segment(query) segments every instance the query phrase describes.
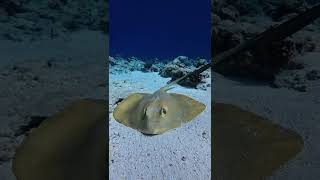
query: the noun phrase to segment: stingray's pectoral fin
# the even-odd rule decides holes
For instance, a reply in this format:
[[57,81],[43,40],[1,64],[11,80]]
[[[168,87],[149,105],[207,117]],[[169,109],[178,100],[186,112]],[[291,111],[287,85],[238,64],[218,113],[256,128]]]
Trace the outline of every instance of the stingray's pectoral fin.
[[116,121],[127,126],[131,126],[130,123],[130,117],[132,117],[134,113],[138,113],[135,110],[142,99],[145,96],[151,94],[143,93],[136,93],[129,95],[129,96],[120,102],[114,110],[113,113],[113,115]]
[[213,118],[214,125],[212,131],[214,132],[213,147],[215,147],[213,157],[215,157],[213,161],[215,165],[214,179],[226,179],[249,180],[255,180],[266,179],[266,177],[271,176],[274,172],[299,153],[303,148],[303,139],[299,134],[293,131],[272,123],[271,120],[262,117],[258,115],[240,108],[236,106],[228,104],[217,103],[214,105]]
[[106,171],[106,150],[107,140],[106,136],[107,128],[107,104],[105,100],[79,100],[66,108],[62,111],[43,121],[38,128],[34,129],[29,136],[25,138],[21,145],[17,148],[12,165],[12,169],[14,174],[18,180],[45,180],[70,179],[85,180],[89,179],[96,180],[105,179]]
[[205,104],[204,104],[193,99],[187,96],[181,94],[171,93],[172,97],[176,99],[179,103],[179,107],[176,107],[182,110],[184,113],[182,118],[184,123],[189,122],[202,112],[204,111],[206,107]]

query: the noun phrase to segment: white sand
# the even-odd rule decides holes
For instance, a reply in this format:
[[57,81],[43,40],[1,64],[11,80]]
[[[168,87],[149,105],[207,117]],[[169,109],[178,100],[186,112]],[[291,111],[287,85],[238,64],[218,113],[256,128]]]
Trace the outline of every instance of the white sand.
[[[211,107],[211,92],[210,88],[206,91],[203,90],[189,89],[179,86],[169,91],[172,92],[181,93],[191,97],[207,105],[206,110],[189,123],[186,124],[181,127],[157,136],[146,136],[137,131],[123,125],[114,120],[110,111],[109,128],[109,143],[110,153],[109,170],[110,174],[109,177],[111,180],[122,179],[134,180],[139,179],[193,179],[206,180],[211,178],[211,115],[210,111]],[[128,74],[110,75],[109,80],[109,107],[113,110],[115,106],[113,105],[119,97],[123,98],[134,92],[144,92],[151,93],[155,91],[166,84],[170,79],[161,77],[156,73],[151,73],[133,72]]]

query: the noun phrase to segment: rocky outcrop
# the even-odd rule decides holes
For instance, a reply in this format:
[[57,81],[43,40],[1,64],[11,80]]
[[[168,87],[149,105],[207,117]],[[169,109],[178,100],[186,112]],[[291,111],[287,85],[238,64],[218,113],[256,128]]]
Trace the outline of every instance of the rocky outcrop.
[[313,81],[314,80],[319,80],[320,78],[320,71],[318,70],[312,69],[314,70],[310,70],[310,71],[306,73],[306,76],[307,80]]
[[145,72],[158,72],[164,67],[164,63],[157,61],[159,62],[145,62],[144,67],[142,71]]
[[109,73],[113,74],[114,73],[121,73],[133,71],[143,71],[145,67],[144,68],[145,62],[135,57],[126,58],[118,57],[113,57],[109,56]]
[[[241,1],[221,0],[223,1],[214,1],[216,9],[213,9],[212,16],[217,21],[213,23],[212,29],[213,41],[213,54],[218,54],[229,49],[234,47],[244,41],[253,38],[258,34],[269,28],[282,22],[292,17],[305,10],[308,4],[303,0],[284,0],[276,1],[272,0],[262,1],[257,0]],[[297,90],[302,88],[291,84],[302,84],[302,81],[297,82],[292,80],[284,80],[283,76],[294,75],[287,72],[280,77],[281,72],[287,70],[296,70],[304,67],[294,62],[294,57],[300,54],[313,51],[318,47],[318,39],[315,39],[314,33],[319,31],[319,25],[315,24],[307,27],[301,31],[282,41],[273,43],[270,46],[258,47],[249,51],[238,54],[227,61],[215,66],[215,71],[225,75],[245,76],[271,81],[275,81],[276,86],[285,86],[283,81],[288,81],[292,82],[289,86]]]
[[279,88],[283,88],[293,89],[298,91],[305,92],[307,91],[307,82],[306,77],[304,71],[292,70],[281,71],[276,77],[273,83],[275,87]]
[[263,10],[265,14],[271,17],[275,20],[280,20],[283,16],[287,16],[288,14],[299,13],[300,13],[306,10],[307,6],[305,0],[264,0],[266,1],[261,1]]
[[177,58],[170,62],[164,66],[164,68],[160,70],[159,74],[163,77],[167,78],[169,77],[173,77],[171,78],[176,79],[183,76],[188,73],[192,71],[194,69],[190,69],[192,68],[186,66],[183,62],[181,62],[179,58]]
[[209,62],[205,59],[199,58],[200,59],[196,59],[193,64],[194,64],[195,67],[198,68],[202,66],[207,64]]
[[[182,60],[186,61],[186,58],[177,57],[172,61],[166,64],[163,69],[160,70],[159,75],[163,77],[168,78],[172,78],[172,81],[177,79],[195,70],[196,69],[195,65],[198,67],[207,63],[208,62],[204,59],[200,59],[191,61],[192,60],[188,59],[189,62],[192,62],[192,65],[187,66],[186,64],[181,61]],[[206,87],[210,86],[210,81],[207,80],[211,77],[210,75],[210,71],[208,70],[194,77],[188,78],[178,83],[178,84],[182,86],[195,88],[206,89]]]
[[9,137],[2,137],[0,136],[0,166],[3,163],[12,159],[14,155],[15,149],[17,145],[17,143],[13,138]]
[[[207,59],[199,58],[195,59],[191,59],[185,56],[179,56],[173,60],[166,63],[164,60],[152,60],[144,61],[139,59],[135,57],[127,58],[117,57],[113,57],[109,56],[109,73],[113,74],[118,73],[126,73],[131,71],[154,72],[158,72],[161,77],[167,78],[171,78],[174,80],[183,76],[208,63]],[[210,71],[208,70],[195,77],[189,78],[184,81],[177,83],[182,86],[194,88],[205,89],[211,84],[210,79]]]
[[9,0],[0,2],[0,28],[1,26],[0,38],[17,41],[34,40],[41,38],[54,38],[58,36],[61,36],[67,33],[83,29],[97,30],[98,31],[107,32],[108,26],[108,4],[106,0],[89,1],[63,0],[57,1],[49,0],[45,1],[29,0]]

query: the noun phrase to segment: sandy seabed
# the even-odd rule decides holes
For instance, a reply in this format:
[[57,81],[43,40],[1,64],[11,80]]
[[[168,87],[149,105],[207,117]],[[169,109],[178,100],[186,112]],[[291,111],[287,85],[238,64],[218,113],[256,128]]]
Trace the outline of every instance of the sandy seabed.
[[[24,124],[29,115],[49,115],[63,108],[63,106],[74,99],[81,98],[105,98],[107,86],[103,86],[106,74],[103,70],[108,56],[106,52],[108,38],[96,32],[81,32],[73,35],[71,40],[55,40],[36,42],[32,45],[25,43],[13,43],[9,41],[0,41],[0,66],[1,70],[0,81],[0,140],[1,158],[7,157],[14,152],[14,141],[20,142],[23,136],[14,137],[11,132],[20,124]],[[114,102],[120,97],[124,97],[134,92],[153,92],[166,83],[169,79],[162,78],[155,73],[132,72],[132,74],[110,75],[110,105],[110,117],[109,122],[110,128],[109,161],[110,179],[119,179],[123,177],[134,179],[160,178],[165,179],[210,179],[211,138],[210,134],[210,88],[206,91],[202,90],[189,89],[178,86],[170,91],[188,95],[208,105],[206,111],[202,113],[191,122],[171,131],[159,136],[147,137],[136,131],[116,122],[111,115],[114,108]],[[320,81],[316,80],[307,92],[299,92],[285,88],[277,89],[265,84],[243,80],[233,80],[215,73],[211,75],[214,79],[214,95],[211,100],[226,103],[233,104],[268,118],[275,123],[298,132],[304,138],[304,146],[303,151],[275,173],[269,180],[318,180],[320,176]],[[14,180],[10,168],[10,161],[0,161],[0,180]],[[309,61],[313,68],[320,68],[319,51],[299,57],[305,61]],[[13,64],[31,69],[31,75],[37,75],[39,80],[33,80],[28,74],[21,76],[21,72],[13,72],[8,68]],[[72,59],[69,63],[65,61],[53,63],[53,68],[43,68],[42,64],[51,59],[61,60]],[[22,78],[32,79],[26,83]],[[5,145],[11,146],[6,149],[1,149]],[[28,64],[29,60],[36,60]]]
[[134,92],[139,92],[152,93],[167,83],[171,78],[162,78],[156,73],[145,73],[137,71],[125,74],[110,75],[109,78],[109,138],[110,159],[109,166],[109,178],[113,180],[118,179],[206,179],[211,179],[211,89],[204,90],[190,89],[179,86],[169,91],[187,95],[207,105],[206,109],[192,121],[180,127],[167,132],[161,135],[151,136],[146,136],[139,132],[123,125],[114,120],[112,113],[118,98],[123,98]]

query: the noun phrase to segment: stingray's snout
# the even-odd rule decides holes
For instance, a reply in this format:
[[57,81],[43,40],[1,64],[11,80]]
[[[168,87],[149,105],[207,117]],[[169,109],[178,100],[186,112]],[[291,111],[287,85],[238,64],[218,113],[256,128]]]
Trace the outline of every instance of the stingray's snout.
[[156,114],[160,114],[160,108],[159,107],[149,106],[146,110],[146,115],[147,117],[151,117],[155,115]]

